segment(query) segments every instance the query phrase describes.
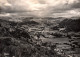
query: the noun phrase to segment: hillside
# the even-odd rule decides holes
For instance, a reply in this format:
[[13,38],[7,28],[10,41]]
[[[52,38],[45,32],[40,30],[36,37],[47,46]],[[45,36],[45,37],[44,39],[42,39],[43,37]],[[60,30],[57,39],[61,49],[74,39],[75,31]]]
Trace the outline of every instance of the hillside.
[[[57,19],[27,19],[22,21],[24,22],[17,22],[11,21],[0,19],[0,57],[6,57],[4,56],[13,57],[27,57],[25,56],[30,57],[64,57],[73,56],[75,52],[75,57],[78,54],[80,54],[79,49],[80,51],[80,44],[79,39],[80,41],[80,35],[79,35],[80,33],[77,33],[80,31],[79,29],[80,19],[75,19],[77,20],[71,19],[61,19],[57,18],[59,19],[55,18]],[[67,32],[59,31],[59,27],[61,29],[65,27],[67,29],[65,29]],[[75,30],[78,29],[77,31]],[[66,33],[68,32],[68,34]]]
[[79,32],[80,30],[80,19],[67,19],[63,20],[63,21],[59,23],[59,27],[63,27],[62,28],[64,27],[69,31]]
[[[27,57],[25,56],[32,57],[43,57],[41,56],[46,57],[47,55],[47,57],[51,56],[50,57],[54,56],[58,56],[55,54],[54,47],[55,49],[55,45],[51,45],[51,43],[49,47],[48,43],[44,44],[40,41],[42,40],[38,40],[34,39],[35,38],[31,36],[28,32],[29,31],[25,31],[25,29],[21,27],[21,25],[25,25],[25,22],[24,24],[22,23],[18,23],[9,21],[3,20],[0,19],[0,57],[8,56],[11,57],[15,56],[16,57]],[[30,22],[28,23],[30,24],[32,23],[37,24],[37,23],[32,21]],[[3,54],[4,52],[4,56]],[[5,55],[6,54],[8,55]]]

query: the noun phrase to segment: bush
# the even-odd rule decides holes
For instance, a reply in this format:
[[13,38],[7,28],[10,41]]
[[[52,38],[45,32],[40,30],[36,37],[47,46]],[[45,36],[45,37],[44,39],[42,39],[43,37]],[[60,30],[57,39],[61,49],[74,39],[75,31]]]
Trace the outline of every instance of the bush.
[[58,37],[62,37],[62,34],[58,33],[54,33],[53,36]]

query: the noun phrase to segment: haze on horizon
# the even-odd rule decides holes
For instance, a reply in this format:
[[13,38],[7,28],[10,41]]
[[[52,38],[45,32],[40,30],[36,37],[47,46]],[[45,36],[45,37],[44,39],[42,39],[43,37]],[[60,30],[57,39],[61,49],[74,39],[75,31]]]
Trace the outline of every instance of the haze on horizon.
[[3,12],[8,15],[16,15],[21,16],[19,15],[26,16],[36,16],[40,17],[55,16],[63,16],[67,17],[72,16],[79,16],[80,14],[80,5],[79,7],[80,3],[80,0],[0,0],[0,10],[1,8],[0,12],[2,12],[3,14]]

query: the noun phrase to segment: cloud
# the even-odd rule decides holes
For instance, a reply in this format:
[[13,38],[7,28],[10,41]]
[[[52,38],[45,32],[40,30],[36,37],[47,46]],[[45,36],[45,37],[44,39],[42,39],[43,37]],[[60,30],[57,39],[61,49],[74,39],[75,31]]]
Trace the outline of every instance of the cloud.
[[[36,16],[47,16],[54,15],[56,13],[60,14],[61,13],[62,14],[63,13],[67,13],[67,11],[69,15],[69,11],[74,10],[75,12],[78,12],[79,10],[78,9],[80,8],[79,4],[80,6],[80,0],[3,0],[5,1],[1,0],[0,1],[0,6],[2,10],[2,11],[10,13],[19,13],[21,15],[23,12],[24,14],[22,15],[29,15],[33,16],[31,15]],[[76,8],[78,10],[76,11],[75,10]],[[26,12],[26,13],[25,14],[25,12]],[[76,13],[76,14],[77,14],[78,13]],[[64,15],[65,14],[63,14],[63,15]]]
[[80,0],[75,1],[72,5],[71,4],[72,8],[80,8]]

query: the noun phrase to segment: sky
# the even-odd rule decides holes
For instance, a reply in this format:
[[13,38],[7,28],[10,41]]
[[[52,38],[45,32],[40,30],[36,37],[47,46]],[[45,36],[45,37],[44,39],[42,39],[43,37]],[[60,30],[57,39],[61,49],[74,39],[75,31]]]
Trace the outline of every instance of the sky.
[[34,16],[41,17],[45,17],[52,16],[50,17],[59,16],[63,16],[67,17],[72,16],[79,16],[80,14],[80,0],[0,0],[0,10],[1,8],[0,12],[3,12],[7,14],[8,15],[16,15],[20,16],[18,15],[29,16]]

